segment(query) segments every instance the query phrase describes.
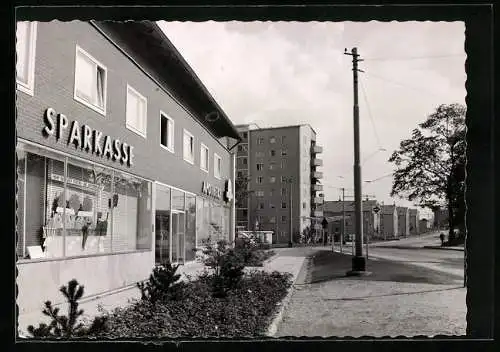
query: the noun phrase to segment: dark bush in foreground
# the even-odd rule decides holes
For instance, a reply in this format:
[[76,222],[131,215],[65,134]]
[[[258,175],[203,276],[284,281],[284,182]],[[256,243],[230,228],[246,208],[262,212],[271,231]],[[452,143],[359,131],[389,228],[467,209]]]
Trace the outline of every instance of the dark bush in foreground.
[[136,283],[141,292],[141,299],[146,300],[154,304],[157,300],[179,299],[180,290],[183,284],[182,282],[178,282],[181,276],[180,274],[176,274],[179,265],[173,265],[169,262],[167,262],[162,265],[159,265],[154,268],[152,273],[147,281]]
[[285,296],[291,284],[291,274],[255,272],[249,274],[241,279],[238,286],[227,292],[226,297],[213,297],[211,284],[213,280],[212,275],[206,274],[182,287],[182,299],[175,301],[159,301],[154,305],[146,301],[138,301],[126,308],[117,309],[109,314],[107,323],[108,331],[101,336],[106,337],[178,337],[182,336],[219,337],[256,336],[264,334],[278,305]]
[[44,323],[40,323],[38,327],[28,326],[28,331],[34,338],[59,337],[63,337],[67,338],[74,337],[78,337],[95,336],[104,333],[106,326],[106,317],[95,317],[90,325],[85,327],[83,323],[77,323],[78,318],[83,314],[84,310],[78,310],[79,302],[83,295],[84,291],[84,286],[80,285],[74,278],[67,285],[60,288],[60,292],[64,295],[68,303],[68,312],[67,316],[59,315],[59,308],[54,308],[49,300],[45,302],[45,307],[42,312],[52,320],[48,325]]

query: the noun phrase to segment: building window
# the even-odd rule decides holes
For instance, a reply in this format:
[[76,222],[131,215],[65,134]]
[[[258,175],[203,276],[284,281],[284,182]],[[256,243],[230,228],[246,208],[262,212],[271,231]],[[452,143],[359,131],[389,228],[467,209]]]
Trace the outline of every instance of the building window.
[[168,116],[164,113],[160,111],[160,140],[161,146],[170,151],[170,152],[174,152],[174,123],[173,119]]
[[284,156],[288,155],[287,154],[287,149],[282,149],[281,151],[281,155]]
[[282,202],[281,204],[281,208],[284,209],[288,208],[287,207],[287,203],[286,202]]
[[208,172],[209,170],[209,148],[203,144],[201,144],[200,153],[200,166],[203,171]]
[[281,217],[281,221],[282,223],[286,223],[287,221],[287,216],[283,215]]
[[129,85],[127,83],[127,90],[126,113],[126,127],[131,130],[144,137],[146,137],[147,121],[147,99]]
[[260,209],[264,209],[264,203],[262,202],[260,202],[258,208]]
[[276,137],[272,136],[271,138],[270,136],[270,143],[272,144],[276,143]]
[[188,162],[192,164],[194,164],[194,137],[191,133],[184,129],[183,134],[183,159]]
[[240,177],[238,178],[243,177],[243,173],[240,171],[237,172],[237,177]]
[[276,166],[276,164],[272,162],[272,163],[269,164],[269,170],[274,170]]
[[74,99],[102,114],[105,115],[106,111],[107,70],[105,66],[100,63],[90,55],[78,46],[76,46],[75,71],[75,76]]
[[264,138],[260,137],[257,139],[257,144],[262,145],[264,142]]
[[288,181],[287,177],[285,176],[281,176],[281,182],[283,183],[287,183]]
[[239,144],[237,150],[241,152],[242,150],[243,152],[243,147],[240,145]]
[[150,250],[152,245],[151,231],[152,191],[151,183],[121,172],[59,155],[36,147],[20,144],[17,150],[19,158],[19,181],[20,191],[18,195],[21,206],[18,211],[20,222],[18,226],[20,242],[17,248],[20,257],[27,259],[68,257],[119,252],[144,249]]
[[247,139],[248,137],[248,133],[247,132],[243,132],[242,135],[244,139]]
[[275,205],[272,203],[271,202],[269,206],[270,208],[271,209],[275,209]]
[[257,185],[258,184],[262,184],[263,180],[263,177],[262,176],[258,176],[256,180]]
[[275,216],[271,216],[269,219],[269,222],[273,224],[276,223],[276,217]]
[[16,35],[16,53],[17,57],[16,66],[16,73],[17,89],[33,96],[34,92],[34,73],[35,59],[36,45],[37,23],[33,22],[21,21],[23,22],[17,22]]
[[286,188],[281,188],[281,196],[286,196],[287,190]]
[[256,196],[259,197],[264,197],[264,191],[260,190],[258,191],[256,191]]
[[247,158],[243,158],[242,161],[243,165],[247,165],[247,161],[248,163]]
[[257,163],[256,165],[257,171],[262,171],[264,166],[264,164],[262,163]]
[[272,176],[269,178],[269,182],[271,183],[275,183],[276,181],[276,177]]
[[271,191],[270,189],[269,196],[272,197],[274,196],[274,189],[272,189]]
[[286,160],[282,160],[281,163],[281,167],[282,169],[286,168]]
[[305,209],[306,209],[306,204],[307,206],[306,202],[303,202],[302,204],[302,208]]
[[256,157],[264,157],[264,152],[260,151],[256,152]]
[[215,154],[214,155],[214,177],[217,177],[215,178],[220,179],[222,175],[222,159],[219,155]]
[[281,142],[283,145],[286,141],[286,136],[281,136]]
[[276,155],[276,151],[274,150],[270,150],[270,156],[273,157]]

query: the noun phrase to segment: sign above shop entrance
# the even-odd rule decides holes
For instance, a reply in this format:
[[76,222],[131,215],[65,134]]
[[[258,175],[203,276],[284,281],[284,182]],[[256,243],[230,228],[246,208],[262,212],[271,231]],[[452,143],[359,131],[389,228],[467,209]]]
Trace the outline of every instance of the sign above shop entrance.
[[[121,141],[118,139],[114,139],[108,135],[104,136],[102,132],[91,128],[87,125],[79,125],[78,121],[74,120],[71,124],[69,136],[67,143],[68,147],[71,144],[80,149],[102,157],[123,163],[131,167],[133,164],[134,153],[133,155],[133,146]],[[45,126],[42,131],[47,138],[55,134],[57,141],[61,138],[64,132],[70,125],[68,119],[64,114],[58,113],[52,108],[47,108],[44,115]]]
[[222,199],[222,190],[219,188],[208,183],[209,182],[204,181],[202,185],[202,193],[215,198],[218,199]]

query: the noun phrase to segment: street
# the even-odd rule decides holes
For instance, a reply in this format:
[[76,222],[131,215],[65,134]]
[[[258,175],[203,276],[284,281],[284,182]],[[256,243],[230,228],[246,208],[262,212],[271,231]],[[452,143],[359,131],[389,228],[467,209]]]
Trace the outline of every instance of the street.
[[350,270],[351,264],[351,246],[344,246],[344,254],[332,251],[332,247],[319,247],[280,249],[278,255],[292,255],[297,256],[301,253],[309,259],[302,281],[296,283],[291,299],[283,315],[283,319],[277,330],[276,336],[373,336],[460,335],[465,334],[466,322],[466,305],[465,300],[466,290],[463,286],[463,250],[426,249],[421,247],[434,244],[435,233],[419,238],[411,238],[371,245],[366,269],[372,274],[361,277],[346,277],[345,273]]

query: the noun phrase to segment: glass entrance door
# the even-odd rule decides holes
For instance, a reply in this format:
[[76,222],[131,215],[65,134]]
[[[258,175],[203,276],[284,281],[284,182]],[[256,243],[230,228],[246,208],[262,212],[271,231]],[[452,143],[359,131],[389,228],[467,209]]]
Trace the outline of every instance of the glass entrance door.
[[170,211],[156,210],[155,215],[155,264],[164,264],[165,262],[170,260]]
[[172,258],[172,262],[178,263],[180,264],[185,262],[185,212],[172,211]]

